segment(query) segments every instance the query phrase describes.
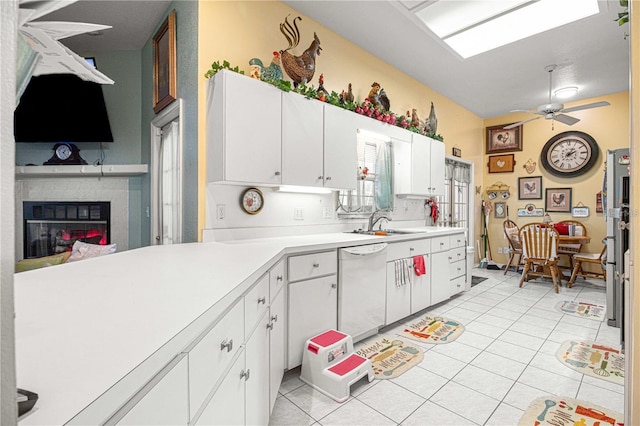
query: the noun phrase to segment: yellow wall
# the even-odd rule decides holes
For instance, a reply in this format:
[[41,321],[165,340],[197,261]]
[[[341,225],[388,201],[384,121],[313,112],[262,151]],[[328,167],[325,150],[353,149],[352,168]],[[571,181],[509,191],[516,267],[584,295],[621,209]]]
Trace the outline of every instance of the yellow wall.
[[[500,181],[510,186],[512,196],[507,201],[510,217],[520,226],[532,222],[542,221],[542,217],[517,217],[517,209],[531,202],[541,209],[545,207],[544,188],[572,188],[572,206],[581,202],[590,209],[590,216],[585,218],[572,218],[570,213],[549,213],[554,222],[565,220],[578,220],[586,226],[592,241],[582,249],[587,252],[600,252],[606,232],[605,220],[602,213],[596,213],[596,193],[601,190],[603,181],[605,156],[608,149],[629,147],[629,92],[624,92],[576,102],[565,102],[566,107],[604,100],[610,102],[610,106],[581,111],[569,114],[582,120],[571,126],[541,118],[523,125],[523,151],[514,152],[516,164],[514,173],[489,173],[487,168],[488,156],[486,156],[483,166],[483,195],[487,186]],[[540,165],[540,154],[543,146],[551,137],[565,131],[581,131],[593,136],[601,150],[598,162],[589,172],[575,178],[561,178],[550,174]],[[492,213],[489,226],[489,237],[494,261],[503,264],[507,262],[507,256],[498,253],[498,247],[508,246],[502,227],[503,219],[494,218]],[[518,200],[518,177],[542,176],[543,196],[542,200]],[[531,118],[532,114],[514,113],[484,120],[485,127],[511,123]],[[537,163],[536,170],[529,175],[522,166],[530,159]]]
[[351,81],[356,100],[362,101],[367,95],[373,81],[380,83],[390,98],[392,111],[400,115],[415,107],[421,119],[429,115],[430,102],[434,102],[438,119],[438,133],[444,136],[447,153],[451,153],[453,146],[461,147],[463,158],[476,163],[476,182],[481,181],[483,150],[483,121],[479,117],[399,71],[393,67],[281,2],[207,1],[201,0],[199,6],[199,54],[198,58],[199,80],[199,229],[204,228],[205,184],[205,139],[206,80],[203,76],[210,67],[212,62],[226,60],[248,73],[249,69],[248,60],[257,56],[267,65],[271,60],[273,51],[286,48],[288,44],[278,27],[290,13],[289,22],[296,16],[302,16],[302,21],[297,22],[301,35],[300,45],[292,52],[299,56],[313,40],[313,32],[317,33],[323,50],[317,60],[313,85],[317,87],[320,73],[324,74],[324,84],[327,89],[341,92]]

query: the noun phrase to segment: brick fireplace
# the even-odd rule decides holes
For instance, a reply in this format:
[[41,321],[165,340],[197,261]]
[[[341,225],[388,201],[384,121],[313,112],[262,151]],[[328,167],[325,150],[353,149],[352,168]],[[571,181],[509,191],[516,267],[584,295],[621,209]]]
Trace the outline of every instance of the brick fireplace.
[[[128,179],[121,177],[105,177],[101,178],[93,177],[75,177],[71,178],[32,178],[15,181],[16,215],[16,243],[15,247],[16,261],[24,257],[25,253],[24,249],[25,221],[23,209],[26,202],[56,202],[63,206],[67,202],[83,202],[88,206],[96,202],[106,202],[110,204],[110,228],[109,243],[116,243],[118,251],[128,250],[129,243],[129,198]],[[52,214],[55,216],[55,209]],[[96,211],[94,207],[94,216]]]

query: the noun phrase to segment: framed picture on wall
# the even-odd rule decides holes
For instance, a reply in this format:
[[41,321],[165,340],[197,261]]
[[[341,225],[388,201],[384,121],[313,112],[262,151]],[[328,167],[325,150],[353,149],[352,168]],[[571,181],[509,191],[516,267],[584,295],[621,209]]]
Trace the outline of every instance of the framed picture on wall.
[[514,154],[506,154],[500,155],[489,156],[488,167],[488,173],[502,173],[513,172],[515,164]]
[[495,202],[494,205],[494,217],[497,218],[505,218],[506,216],[506,203],[504,202]]
[[177,98],[176,54],[176,13],[174,9],[161,26],[154,36],[152,41],[154,54],[153,71],[153,108],[156,115]]
[[542,176],[534,176],[530,177],[522,177],[518,178],[518,199],[524,200],[529,199],[542,199]]
[[522,151],[523,147],[522,140],[522,133],[523,135],[522,125],[509,129],[503,129],[510,124],[503,124],[503,125],[487,127],[486,130],[486,153],[510,152],[517,151]]
[[571,213],[571,208],[572,188],[546,188],[545,210],[548,212],[564,212]]

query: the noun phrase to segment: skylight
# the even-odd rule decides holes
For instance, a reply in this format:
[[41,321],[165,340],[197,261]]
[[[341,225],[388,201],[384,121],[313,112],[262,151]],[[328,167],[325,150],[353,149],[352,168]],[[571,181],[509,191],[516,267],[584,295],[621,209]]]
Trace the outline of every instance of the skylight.
[[483,0],[479,1],[439,0],[416,12],[416,16],[433,32],[461,56],[467,58],[569,23],[599,13],[598,0]]

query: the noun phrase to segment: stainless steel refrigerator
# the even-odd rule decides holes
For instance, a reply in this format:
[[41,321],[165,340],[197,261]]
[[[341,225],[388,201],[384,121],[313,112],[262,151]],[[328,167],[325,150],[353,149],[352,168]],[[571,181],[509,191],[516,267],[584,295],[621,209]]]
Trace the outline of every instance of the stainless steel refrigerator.
[[609,325],[621,328],[621,344],[623,334],[624,314],[623,310],[624,286],[624,254],[629,248],[629,159],[629,148],[607,150],[605,178],[605,185],[603,192],[604,211],[606,218],[606,242],[607,246],[606,275],[607,319]]

